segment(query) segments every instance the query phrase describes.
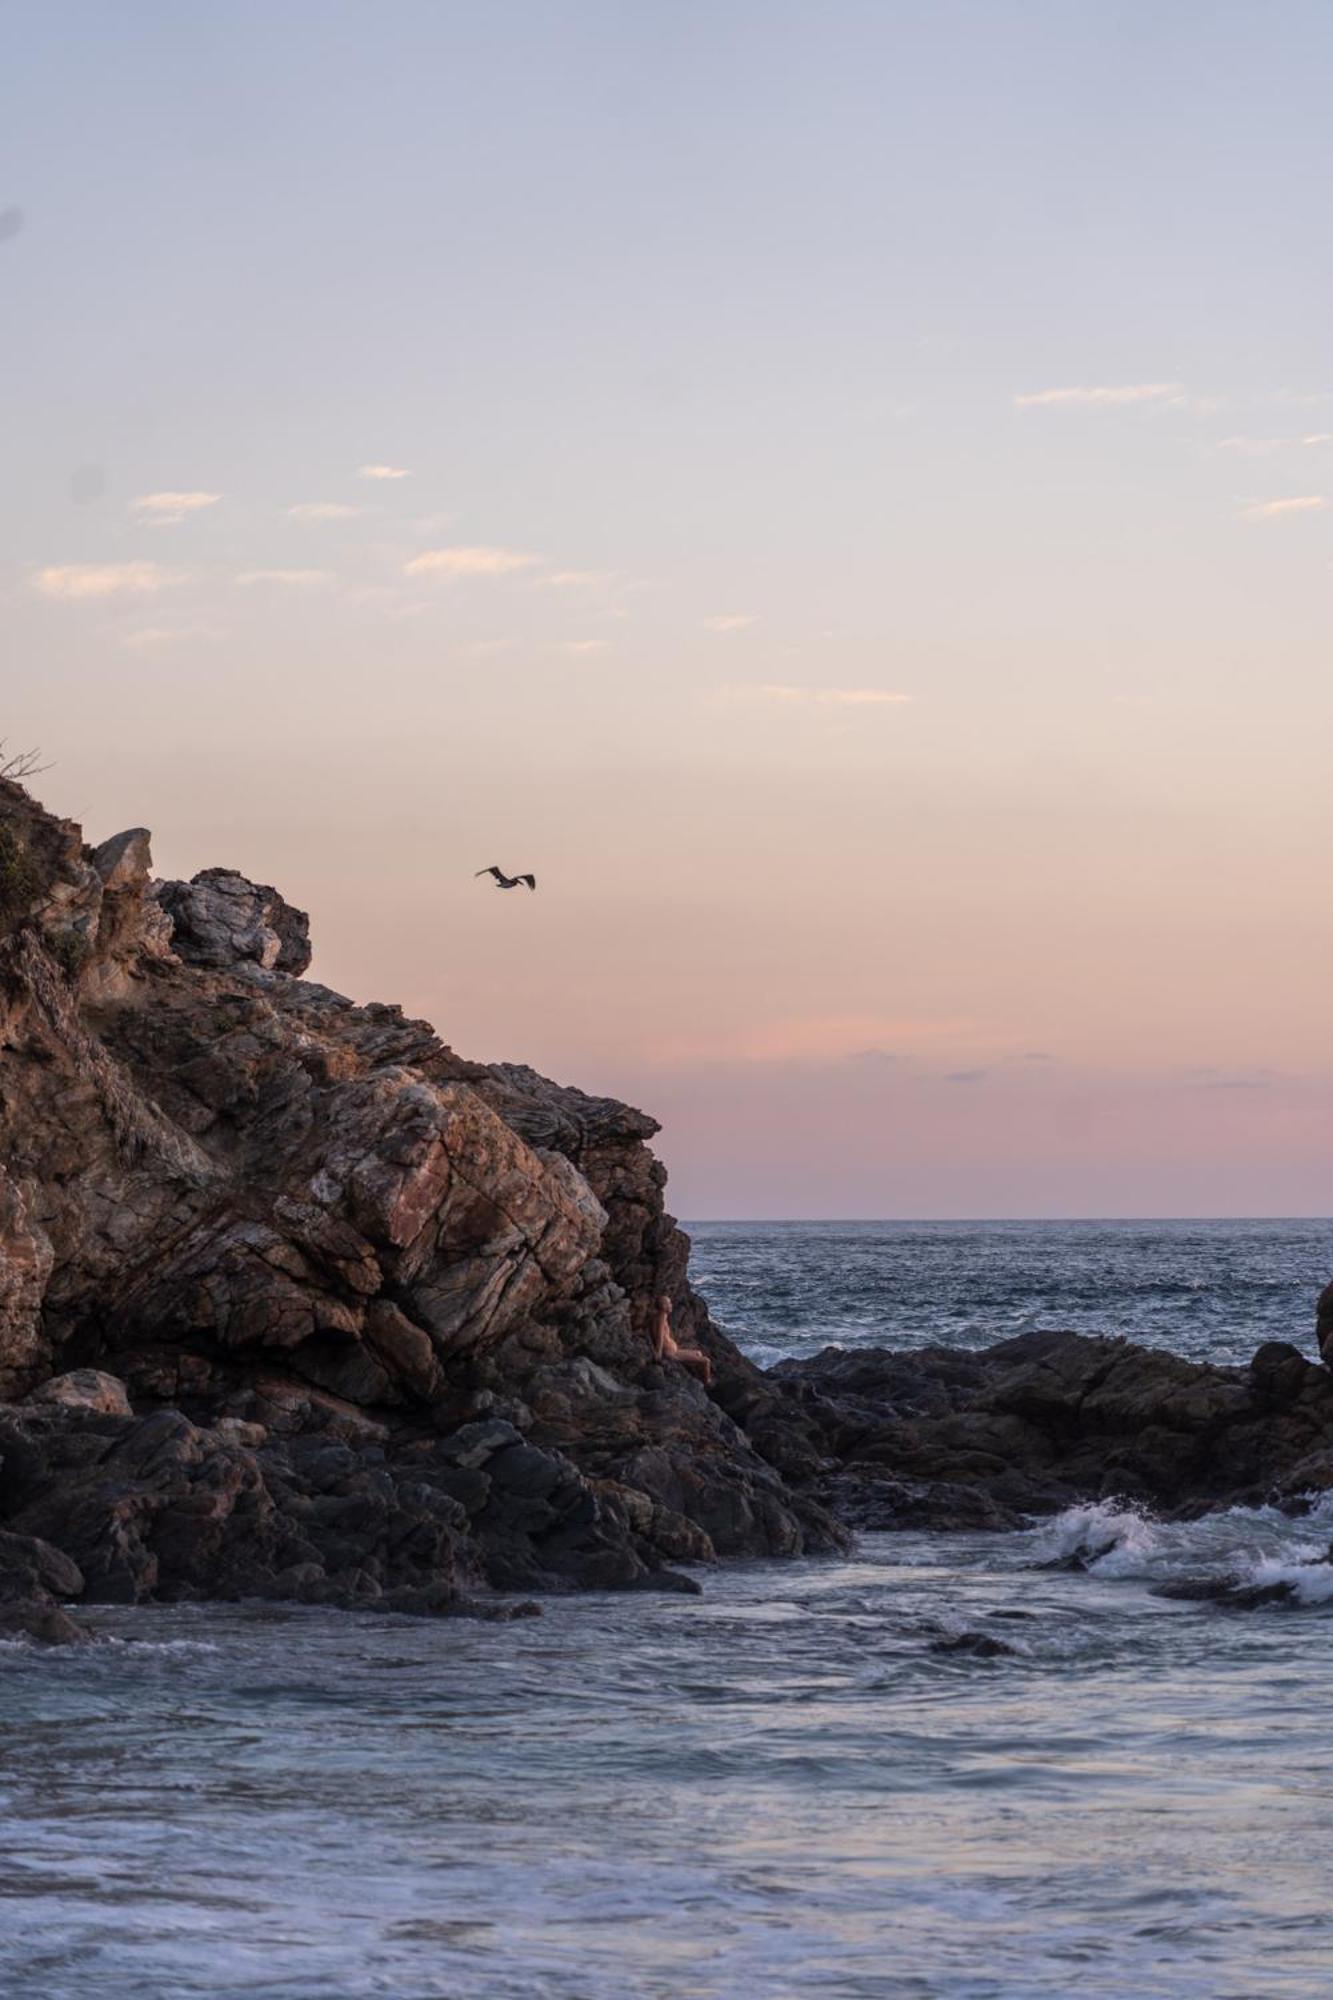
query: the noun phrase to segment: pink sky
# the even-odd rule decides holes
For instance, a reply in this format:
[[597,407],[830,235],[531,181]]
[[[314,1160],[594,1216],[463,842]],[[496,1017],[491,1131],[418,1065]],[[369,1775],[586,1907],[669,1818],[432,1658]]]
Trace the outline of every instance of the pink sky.
[[[301,8],[265,16],[262,75],[245,21],[221,9],[158,36],[85,8],[78,37],[26,7],[11,138],[28,180],[0,191],[0,272],[13,347],[0,520],[1,734],[54,760],[41,789],[96,837],[147,822],[163,872],[233,864],[311,909],[318,976],[358,997],[399,999],[460,1049],[635,1098],[660,1117],[676,1206],[687,1216],[1320,1213],[1332,1184],[1328,747],[1333,738],[1333,283],[1326,268],[1329,18],[1222,8],[1202,38],[1189,11],[989,9],[852,8],[834,32],[820,9],[622,9],[614,35],[574,9],[479,13],[413,7],[412,55],[370,12],[316,35]],[[539,893],[500,895],[474,869],[536,869]]]

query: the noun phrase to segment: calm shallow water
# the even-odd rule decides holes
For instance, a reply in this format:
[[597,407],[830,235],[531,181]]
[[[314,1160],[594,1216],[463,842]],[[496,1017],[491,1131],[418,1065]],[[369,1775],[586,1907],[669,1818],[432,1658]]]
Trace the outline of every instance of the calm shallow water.
[[1313,1339],[1314,1301],[1333,1273],[1333,1222],[1264,1220],[1251,1222],[701,1223],[688,1225],[694,1246],[691,1275],[722,1325],[763,1365],[829,1344],[901,1347],[934,1343],[974,1348],[1036,1327],[1119,1334],[1193,1358],[1241,1362],[1265,1339],[1290,1339],[1316,1358]]
[[[0,1993],[52,2000],[813,2000],[1326,2000],[1333,1987],[1333,1907],[1325,1859],[1333,1780],[1326,1683],[1333,1640],[1333,1501],[1298,1523],[1253,1510],[1171,1527],[1099,1506],[1009,1536],[866,1537],[853,1560],[741,1566],[706,1575],[703,1600],[604,1597],[548,1601],[544,1618],[505,1627],[240,1607],[96,1612],[106,1643],[76,1652],[0,1647]],[[965,1308],[980,1279],[991,1287],[971,1337],[1012,1332],[1005,1309],[1061,1324],[1099,1254],[1108,1273],[1102,1324],[1120,1328],[1126,1299],[1161,1326],[1189,1253],[1174,1237],[1134,1259],[1121,1240],[1097,1250],[1101,1230],[1008,1233],[989,1259],[975,1229],[917,1251],[850,1231],[705,1233],[714,1289],[733,1328],[816,1346],[828,1328],[801,1335],[795,1300],[834,1302],[845,1340],[856,1326],[908,1339],[907,1315]],[[1247,1351],[1323,1279],[1318,1225],[1189,1225],[1204,1250],[1212,1352]],[[1241,1614],[1154,1598],[1153,1582],[1199,1568],[1294,1583],[1300,1605]],[[931,1652],[931,1640],[967,1629],[1003,1639],[1013,1653],[991,1659]],[[1086,1574],[1039,1567],[1086,1543],[1110,1549]],[[964,1320],[943,1318],[909,1336],[964,1338]]]

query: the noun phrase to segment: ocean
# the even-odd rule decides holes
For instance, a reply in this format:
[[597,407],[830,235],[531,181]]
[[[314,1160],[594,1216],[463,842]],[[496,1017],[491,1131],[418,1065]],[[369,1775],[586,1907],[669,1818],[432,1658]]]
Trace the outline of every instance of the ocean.
[[723,1328],[761,1365],[835,1345],[980,1347],[1034,1328],[1118,1334],[1195,1359],[1244,1364],[1262,1340],[1288,1339],[1317,1360],[1313,1337],[1315,1300],[1333,1274],[1333,1222],[1313,1220],[1191,1221],[692,1223],[692,1275]]
[[[18,1644],[0,1649],[0,1991],[37,2000],[743,2000],[1263,2000],[1324,2000],[1333,1987],[1333,1917],[1325,1861],[1333,1772],[1327,1705],[1333,1503],[1294,1522],[1260,1508],[1168,1525],[1102,1503],[1005,1535],[872,1536],[845,1559],[736,1565],[705,1575],[702,1599],[609,1596],[549,1600],[543,1619],[502,1626],[249,1606],[101,1611],[107,1644],[46,1654]],[[1306,1347],[1333,1231],[1314,1222],[700,1226],[695,1276],[731,1333],[763,1360],[839,1342],[978,1344],[1039,1324],[1129,1333],[1192,1355],[1241,1359],[1263,1338],[1291,1338]],[[1297,1603],[1241,1615],[1152,1596],[1155,1581],[1208,1567],[1293,1583]],[[990,1658],[931,1651],[933,1639],[983,1630],[1007,1649]],[[1110,1548],[1085,1574],[1046,1566],[1088,1539]]]

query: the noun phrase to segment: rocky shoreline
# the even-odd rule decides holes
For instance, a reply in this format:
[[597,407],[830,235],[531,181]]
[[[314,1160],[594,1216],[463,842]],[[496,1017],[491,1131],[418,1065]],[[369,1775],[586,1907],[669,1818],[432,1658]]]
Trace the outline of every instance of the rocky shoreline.
[[[1333,1375],[1280,1343],[1262,1347],[1248,1371],[1200,1367],[1118,1341],[1039,1333],[977,1353],[826,1353],[763,1374],[719,1330],[687,1279],[688,1241],[666,1210],[653,1119],[627,1106],[549,1082],[523,1066],[470,1064],[391,1004],[356,1005],[309,978],[309,922],[274,890],[218,868],[184,882],[156,882],[142,828],[92,847],[15,783],[0,780],[0,1629],[52,1640],[80,1636],[70,1605],[256,1597],[438,1614],[513,1616],[531,1592],[698,1588],[676,1564],[843,1549],[855,1528],[1013,1526],[1026,1515],[1113,1493],[1172,1510],[1299,1495],[1333,1485]],[[667,1294],[677,1340],[710,1356],[712,1387],[651,1345],[653,1301]]]

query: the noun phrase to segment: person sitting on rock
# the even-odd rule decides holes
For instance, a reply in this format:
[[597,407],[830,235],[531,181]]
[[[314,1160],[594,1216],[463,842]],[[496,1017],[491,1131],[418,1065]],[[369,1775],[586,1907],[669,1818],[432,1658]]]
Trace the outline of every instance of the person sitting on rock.
[[656,1360],[673,1359],[698,1376],[706,1387],[711,1386],[713,1371],[710,1358],[698,1348],[681,1346],[675,1339],[670,1328],[672,1302],[669,1296],[663,1295],[657,1300],[657,1314],[653,1331],[653,1353]]

